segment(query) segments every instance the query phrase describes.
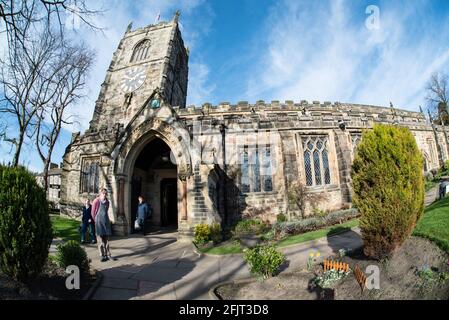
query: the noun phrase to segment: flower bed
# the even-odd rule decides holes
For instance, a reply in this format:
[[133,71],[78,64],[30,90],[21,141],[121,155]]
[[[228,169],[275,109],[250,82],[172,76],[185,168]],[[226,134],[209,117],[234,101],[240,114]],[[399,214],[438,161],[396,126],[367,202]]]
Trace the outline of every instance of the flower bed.
[[307,232],[312,231],[325,227],[334,225],[339,224],[344,222],[355,218],[359,216],[358,210],[354,209],[347,209],[349,210],[344,210],[332,212],[325,216],[321,217],[313,217],[304,219],[285,222],[278,222],[274,224],[272,230],[276,239],[281,239],[291,235],[295,235],[300,234]]

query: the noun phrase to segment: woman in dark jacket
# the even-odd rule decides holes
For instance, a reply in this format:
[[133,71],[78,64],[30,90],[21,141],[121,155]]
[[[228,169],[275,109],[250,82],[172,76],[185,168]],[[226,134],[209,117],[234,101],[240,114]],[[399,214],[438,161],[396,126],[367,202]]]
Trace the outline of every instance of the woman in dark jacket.
[[82,211],[83,211],[82,216],[81,240],[81,243],[88,243],[85,239],[87,229],[89,229],[90,240],[92,244],[95,244],[96,242],[94,228],[94,221],[91,214],[91,209],[92,207],[90,203],[89,199],[86,199],[85,205],[83,206]]

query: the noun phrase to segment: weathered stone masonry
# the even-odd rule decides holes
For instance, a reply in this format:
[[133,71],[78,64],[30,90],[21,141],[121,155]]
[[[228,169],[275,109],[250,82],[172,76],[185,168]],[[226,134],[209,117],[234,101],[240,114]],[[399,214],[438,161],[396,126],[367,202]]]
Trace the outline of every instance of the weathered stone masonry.
[[[325,201],[306,207],[309,213],[314,207],[329,211],[351,206],[351,186],[350,171],[355,151],[363,130],[371,127],[376,123],[389,123],[408,127],[414,135],[425,160],[425,171],[435,169],[448,158],[449,144],[442,126],[431,126],[422,113],[380,107],[343,103],[278,101],[250,103],[243,101],[235,105],[224,103],[214,106],[207,103],[200,107],[186,106],[188,71],[188,50],[184,47],[176,16],[173,20],[134,30],[128,29],[114,54],[99,95],[90,127],[84,134],[74,133],[65,154],[62,168],[61,209],[65,215],[80,216],[80,207],[86,197],[94,198],[100,187],[107,187],[112,204],[110,213],[116,234],[129,234],[132,229],[132,214],[135,191],[144,194],[155,207],[153,225],[163,225],[167,208],[162,187],[163,181],[176,181],[176,218],[180,239],[190,239],[194,225],[203,221],[230,222],[243,216],[258,215],[273,221],[278,213],[295,214],[298,208],[288,199],[289,188],[299,180],[309,193],[325,194]],[[166,150],[170,150],[171,165],[167,160]]]

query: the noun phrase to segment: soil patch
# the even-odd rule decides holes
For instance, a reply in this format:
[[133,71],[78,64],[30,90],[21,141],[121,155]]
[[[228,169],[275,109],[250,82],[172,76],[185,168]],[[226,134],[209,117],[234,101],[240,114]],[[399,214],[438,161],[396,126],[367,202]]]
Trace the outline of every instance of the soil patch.
[[[307,300],[326,299],[349,300],[354,299],[361,300],[388,300],[392,299],[401,300],[436,299],[449,300],[449,279],[443,277],[449,275],[449,255],[440,249],[433,243],[426,239],[411,236],[388,260],[379,261],[367,259],[360,250],[340,258],[334,257],[335,259],[348,263],[352,269],[358,264],[363,272],[370,265],[378,266],[380,271],[380,289],[364,290],[363,293],[352,272],[341,280],[335,283],[331,294],[313,286],[313,280],[322,270],[322,266],[316,266],[315,273],[304,270],[295,271],[287,274],[281,273],[276,277],[263,281],[255,279],[244,282],[234,282],[218,287],[215,293],[224,300],[232,299],[267,300],[283,299],[288,300]],[[428,273],[423,275],[422,271],[427,269]]]
[[47,262],[43,271],[40,275],[28,284],[24,284],[16,281],[0,272],[0,300],[79,300],[83,298],[97,278],[94,274],[84,275],[80,277],[80,290],[67,290],[65,283],[68,274],[66,274],[64,269],[60,268],[55,264],[51,262]]

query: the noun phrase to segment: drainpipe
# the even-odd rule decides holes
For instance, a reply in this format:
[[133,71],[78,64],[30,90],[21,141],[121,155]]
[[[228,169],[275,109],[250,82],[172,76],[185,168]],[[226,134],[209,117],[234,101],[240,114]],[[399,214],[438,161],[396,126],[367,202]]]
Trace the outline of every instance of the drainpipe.
[[225,124],[221,124],[220,127],[220,131],[222,138],[223,161],[223,172],[224,170],[223,179],[223,188],[224,208],[223,206],[224,212],[224,222],[223,226],[227,226],[228,222],[227,200],[227,179],[226,181],[227,174],[226,153],[225,132],[226,128]]

